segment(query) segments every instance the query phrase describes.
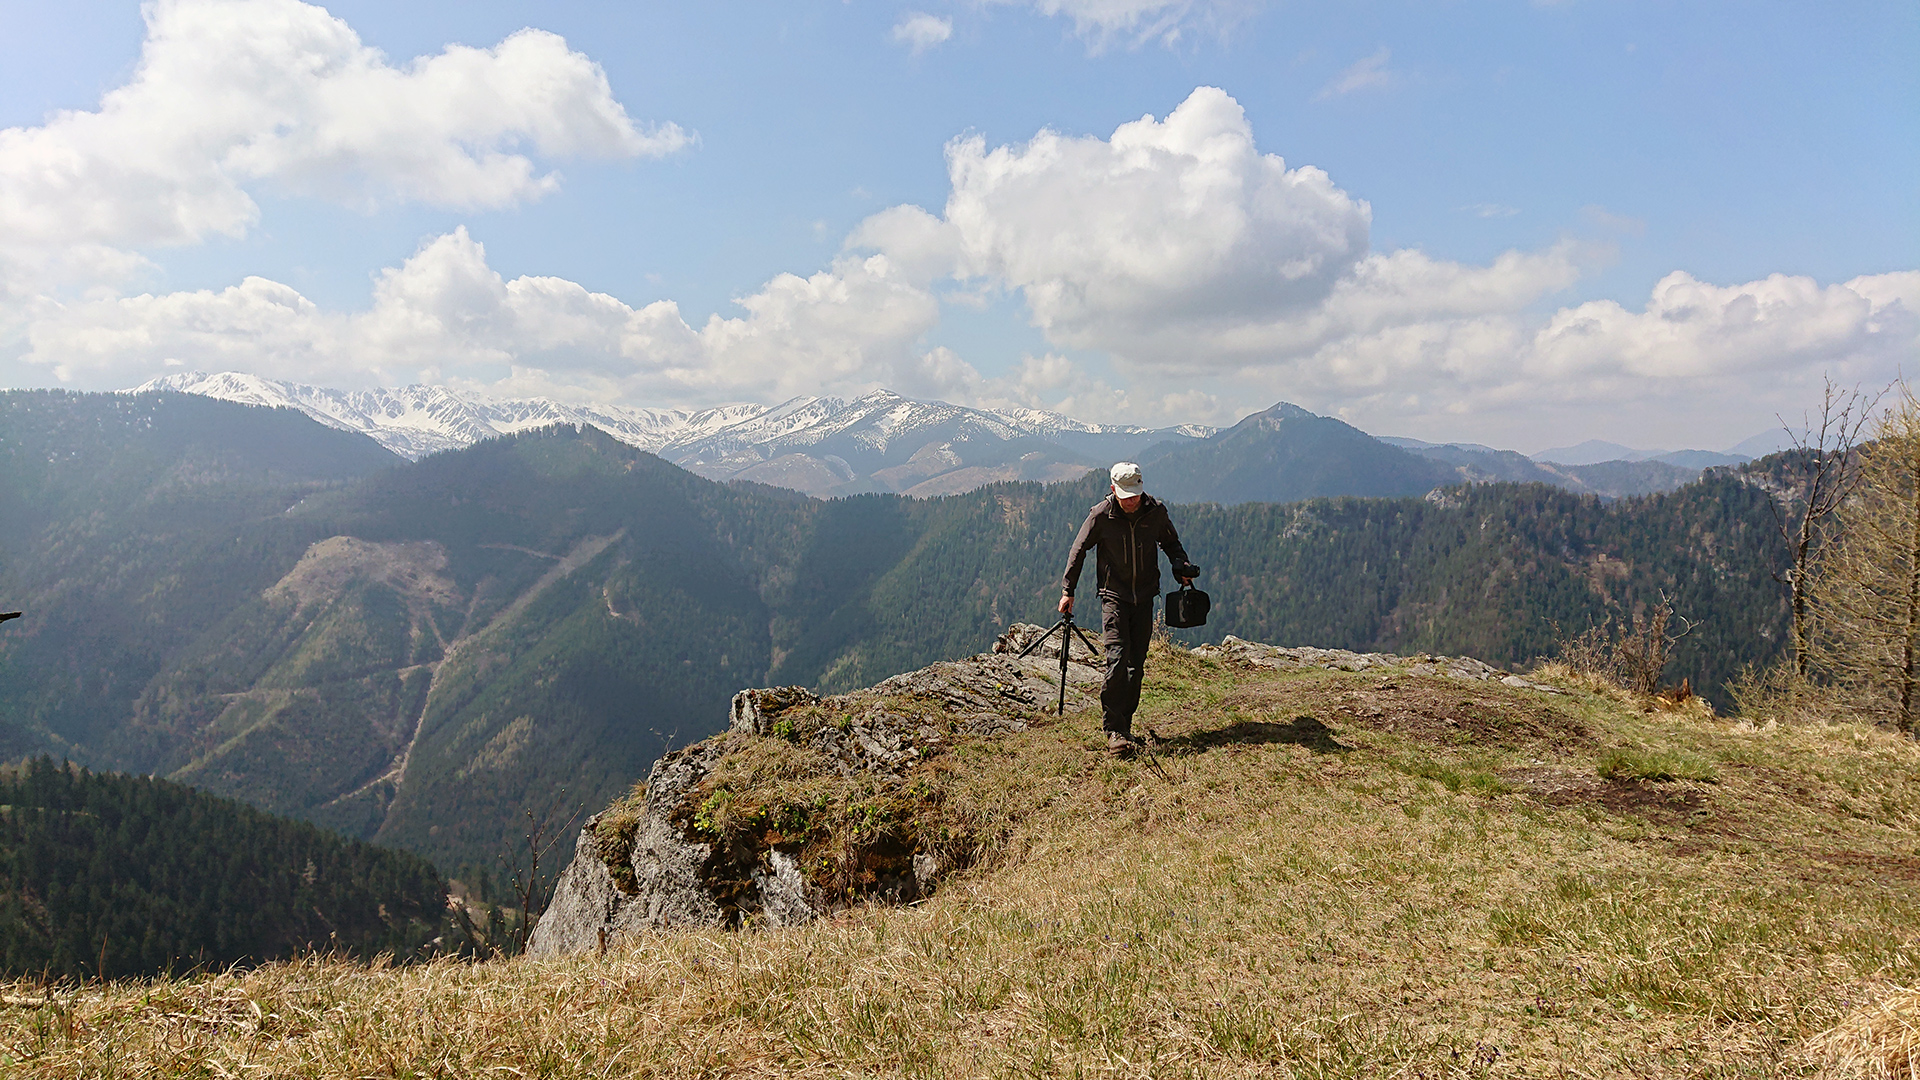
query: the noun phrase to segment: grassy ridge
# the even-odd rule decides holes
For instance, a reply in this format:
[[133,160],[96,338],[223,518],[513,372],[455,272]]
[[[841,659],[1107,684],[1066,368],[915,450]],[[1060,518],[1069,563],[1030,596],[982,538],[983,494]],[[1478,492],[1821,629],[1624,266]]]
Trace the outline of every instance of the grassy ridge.
[[[223,976],[90,986],[45,997],[29,983],[6,989],[0,1048],[20,1075],[370,1075],[694,1076],[732,1074],[1294,1076],[1543,1075],[1772,1076],[1814,1068],[1817,1036],[1871,1003],[1886,984],[1920,980],[1920,868],[1910,837],[1920,814],[1920,746],[1868,728],[1727,722],[1698,707],[1674,712],[1569,682],[1566,696],[1413,676],[1234,669],[1166,648],[1153,658],[1142,721],[1161,732],[1164,773],[1099,755],[1088,713],[954,752],[947,795],[957,806],[997,807],[1011,827],[987,860],[914,908],[861,908],[802,929],[746,933],[665,933],[617,943],[607,956],[387,969],[316,959]],[[1630,779],[1626,772],[1685,761],[1702,779]]]

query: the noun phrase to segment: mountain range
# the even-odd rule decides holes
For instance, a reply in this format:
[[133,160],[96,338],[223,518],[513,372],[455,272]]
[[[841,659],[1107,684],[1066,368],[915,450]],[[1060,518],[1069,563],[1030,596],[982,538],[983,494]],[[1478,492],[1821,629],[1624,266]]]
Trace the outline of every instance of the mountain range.
[[1150,486],[1160,496],[1176,503],[1213,502],[1229,505],[1251,502],[1286,502],[1326,496],[1392,497],[1421,495],[1450,485],[1500,482],[1539,483],[1608,500],[1671,491],[1701,478],[1704,469],[1655,460],[1570,466],[1535,461],[1518,453],[1472,444],[1433,444],[1411,439],[1372,436],[1337,419],[1317,415],[1288,403],[1279,403],[1206,438],[1177,445],[1164,444],[1141,460],[1150,467]]
[[739,404],[699,410],[641,409],[607,405],[573,405],[542,398],[494,401],[431,385],[346,392],[227,371],[220,374],[184,373],[156,378],[128,392],[175,391],[252,405],[295,409],[328,426],[363,434],[411,461],[490,438],[561,424],[593,427],[709,479],[759,482],[822,497],[890,491],[917,496],[948,494],[1003,480],[1064,480],[1162,445],[1201,440],[1215,429],[1194,425],[1158,429],[1092,424],[1035,409],[987,410],[909,399],[883,389],[852,400],[803,396],[773,406]]
[[[712,482],[588,426],[543,427],[408,461],[360,434],[324,427],[302,413],[162,392],[133,395],[0,392],[0,606],[27,612],[0,630],[0,755],[48,753],[93,767],[157,775],[428,856],[444,869],[491,865],[532,813],[552,827],[628,786],[664,750],[724,726],[730,694],[743,687],[794,683],[836,692],[979,649],[1011,621],[1046,618],[1073,529],[1106,486],[1098,473],[1065,483],[1002,482],[935,499],[872,493],[819,501],[760,484]],[[1575,630],[1666,597],[1702,626],[1678,643],[1673,673],[1710,695],[1746,661],[1766,661],[1784,639],[1775,532],[1762,485],[1740,469],[1718,469],[1670,494],[1605,502],[1536,483],[1431,484],[1458,470],[1288,405],[1162,455],[1152,475],[1212,495],[1174,510],[1215,606],[1204,635],[1357,649],[1467,653],[1504,665],[1551,652],[1559,627]]]
[[565,404],[546,399],[493,401],[434,386],[343,392],[231,372],[216,375],[178,374],[150,381],[130,393],[173,391],[260,406],[295,409],[330,427],[358,432],[408,460],[556,424],[595,428],[711,480],[756,482],[823,497],[882,492],[924,497],[952,494],[1007,480],[1071,481],[1122,458],[1153,466],[1149,480],[1156,494],[1175,502],[1278,502],[1333,495],[1413,495],[1458,482],[1538,482],[1609,499],[1673,490],[1710,468],[1749,460],[1737,452],[1642,452],[1608,443],[1585,442],[1554,461],[1470,443],[1439,444],[1374,435],[1283,402],[1221,430],[1195,425],[1155,428],[1092,424],[1032,409],[985,410],[907,398],[883,389],[852,400],[802,396],[774,406],[739,404],[694,411]]
[[1527,456],[1538,462],[1563,465],[1585,465],[1611,461],[1659,461],[1694,469],[1742,463],[1792,446],[1791,438],[1783,428],[1751,437],[1724,451],[1684,450],[1642,450],[1594,438],[1571,446],[1546,449]]

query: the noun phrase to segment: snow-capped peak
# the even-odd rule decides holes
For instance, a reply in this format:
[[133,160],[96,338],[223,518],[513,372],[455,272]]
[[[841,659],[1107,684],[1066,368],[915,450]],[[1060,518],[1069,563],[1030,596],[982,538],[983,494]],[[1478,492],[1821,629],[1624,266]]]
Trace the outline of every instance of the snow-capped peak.
[[176,391],[258,406],[294,408],[329,426],[364,433],[400,455],[416,460],[430,453],[467,446],[484,439],[556,424],[592,425],[623,441],[655,453],[673,441],[702,435],[758,416],[767,411],[762,405],[740,404],[700,410],[638,409],[601,405],[575,406],[545,398],[494,400],[441,387],[420,385],[359,391],[342,391],[233,372],[212,375],[196,372],[160,376],[126,392]]
[[[346,392],[234,372],[210,375],[196,371],[157,377],[127,392],[184,392],[252,405],[295,409],[328,426],[362,433],[411,460],[495,437],[557,424],[594,426],[615,438],[713,478],[760,476],[751,470],[789,458],[815,460],[835,474],[852,471],[878,476],[930,445],[952,458],[970,445],[992,456],[996,444],[1031,438],[1059,445],[1062,475],[1088,460],[1060,444],[1088,436],[1205,437],[1213,430],[1192,425],[1162,430],[1088,423],[1046,411],[1024,408],[989,410],[908,398],[884,389],[854,399],[802,396],[771,406],[739,404],[696,410],[570,404],[545,398],[495,400],[446,387],[418,385]],[[881,477],[887,485],[901,479]]]

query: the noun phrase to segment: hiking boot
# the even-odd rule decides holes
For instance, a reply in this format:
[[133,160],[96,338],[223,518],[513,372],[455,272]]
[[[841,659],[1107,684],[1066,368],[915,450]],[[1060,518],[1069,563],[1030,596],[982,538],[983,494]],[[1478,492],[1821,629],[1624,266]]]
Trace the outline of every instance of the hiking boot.
[[1108,730],[1106,734],[1107,752],[1112,756],[1123,760],[1132,758],[1138,748],[1138,744],[1126,734],[1116,731]]

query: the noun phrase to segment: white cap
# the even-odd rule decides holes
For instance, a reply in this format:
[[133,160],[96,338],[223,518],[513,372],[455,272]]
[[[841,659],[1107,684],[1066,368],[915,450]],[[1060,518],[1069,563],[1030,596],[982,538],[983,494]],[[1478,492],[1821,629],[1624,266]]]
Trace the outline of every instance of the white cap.
[[1110,480],[1116,491],[1123,497],[1132,497],[1144,494],[1145,490],[1140,468],[1137,464],[1129,462],[1121,462],[1112,466],[1110,473]]

